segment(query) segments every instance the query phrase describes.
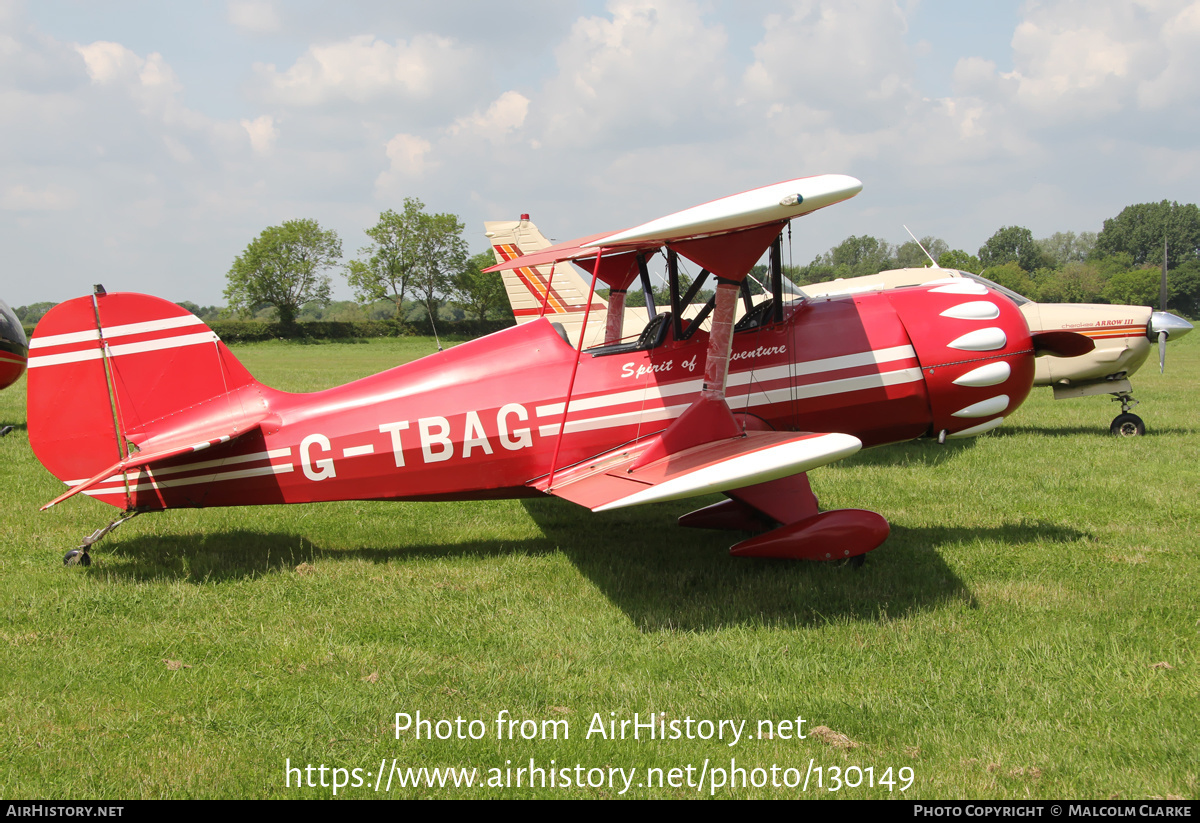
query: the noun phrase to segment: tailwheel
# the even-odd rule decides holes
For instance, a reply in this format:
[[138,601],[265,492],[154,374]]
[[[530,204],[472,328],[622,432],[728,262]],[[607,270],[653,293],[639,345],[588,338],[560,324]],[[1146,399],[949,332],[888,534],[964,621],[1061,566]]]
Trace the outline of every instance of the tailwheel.
[[81,566],[90,566],[91,562],[90,556],[86,551],[77,549],[68,552],[63,559],[63,564],[66,566],[80,565]]
[[866,559],[866,554],[859,554],[854,556],[837,560],[829,561],[830,565],[836,568],[843,568],[860,569],[865,565]]
[[1114,436],[1127,437],[1143,436],[1146,432],[1146,428],[1142,419],[1137,415],[1130,413],[1122,413],[1115,418],[1110,426],[1110,431]]
[[125,512],[121,517],[105,526],[96,530],[90,535],[86,537],[78,548],[70,551],[64,556],[63,561],[64,565],[69,566],[76,565],[89,566],[91,561],[88,551],[91,546],[126,522],[139,514],[141,510],[134,509]]

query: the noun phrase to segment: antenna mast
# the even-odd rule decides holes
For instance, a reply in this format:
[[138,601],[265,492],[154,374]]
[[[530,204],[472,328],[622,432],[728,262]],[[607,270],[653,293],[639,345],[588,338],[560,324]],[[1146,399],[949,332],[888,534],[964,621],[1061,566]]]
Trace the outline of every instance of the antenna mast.
[[905,224],[903,227],[917,245],[931,262],[933,268],[941,268],[925,248]]

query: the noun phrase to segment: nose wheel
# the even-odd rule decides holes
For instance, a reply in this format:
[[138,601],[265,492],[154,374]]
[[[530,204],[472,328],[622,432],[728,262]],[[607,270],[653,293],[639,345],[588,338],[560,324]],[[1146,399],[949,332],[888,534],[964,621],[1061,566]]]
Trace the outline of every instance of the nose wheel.
[[1137,415],[1130,413],[1122,413],[1113,420],[1110,426],[1110,431],[1114,436],[1127,437],[1143,436],[1146,432],[1146,428],[1143,420]]
[[1145,435],[1146,431],[1145,423],[1141,418],[1129,411],[1139,403],[1129,393],[1114,394],[1113,400],[1121,403],[1122,413],[1115,417],[1110,426],[1111,435],[1122,437],[1133,437]]

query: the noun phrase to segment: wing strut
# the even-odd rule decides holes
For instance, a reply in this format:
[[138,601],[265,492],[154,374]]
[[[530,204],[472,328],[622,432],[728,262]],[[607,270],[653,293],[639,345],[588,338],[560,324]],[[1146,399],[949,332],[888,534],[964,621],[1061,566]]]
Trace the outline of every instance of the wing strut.
[[594,276],[592,277],[584,317],[582,329],[577,344],[576,358],[569,383],[563,413],[563,423],[559,428],[549,473],[546,483],[546,490],[552,489],[555,471],[557,466],[562,440],[566,430],[566,422],[582,352],[583,343],[585,335],[597,278],[600,266],[600,262],[604,249],[599,247],[596,252],[595,259]]

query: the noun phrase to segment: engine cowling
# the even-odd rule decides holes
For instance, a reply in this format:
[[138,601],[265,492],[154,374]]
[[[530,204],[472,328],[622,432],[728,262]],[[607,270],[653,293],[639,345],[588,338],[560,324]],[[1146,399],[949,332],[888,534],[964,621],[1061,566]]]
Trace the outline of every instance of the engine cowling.
[[1029,328],[1017,307],[1008,298],[972,280],[955,279],[885,292],[904,325],[915,350],[928,391],[932,417],[930,435],[945,438],[970,437],[995,428],[1026,399],[1032,387],[1035,367],[1034,348]]

